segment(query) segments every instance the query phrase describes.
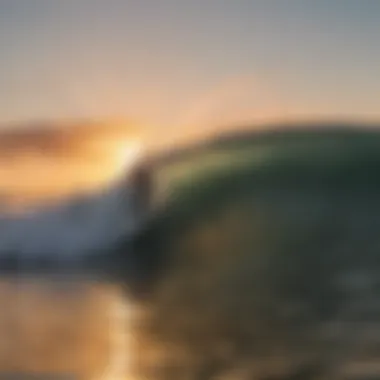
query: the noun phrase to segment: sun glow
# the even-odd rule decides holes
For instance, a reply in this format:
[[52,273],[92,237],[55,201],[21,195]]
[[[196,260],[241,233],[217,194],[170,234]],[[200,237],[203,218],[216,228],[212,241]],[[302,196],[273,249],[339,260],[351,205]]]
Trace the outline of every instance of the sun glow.
[[135,123],[107,122],[71,123],[60,126],[52,125],[48,128],[32,125],[21,130],[13,131],[9,128],[0,133],[0,146],[9,149],[0,149],[0,192],[8,204],[23,205],[36,204],[59,200],[76,194],[96,191],[123,176],[128,176],[128,172],[132,169],[143,156],[145,147],[142,130]]
[[113,156],[109,165],[114,169],[111,171],[115,171],[116,176],[121,175],[128,172],[139,160],[142,157],[144,149],[143,148],[143,144],[140,140],[136,139],[131,139],[133,140],[125,139],[127,140],[114,142],[114,147],[112,150],[112,154]]

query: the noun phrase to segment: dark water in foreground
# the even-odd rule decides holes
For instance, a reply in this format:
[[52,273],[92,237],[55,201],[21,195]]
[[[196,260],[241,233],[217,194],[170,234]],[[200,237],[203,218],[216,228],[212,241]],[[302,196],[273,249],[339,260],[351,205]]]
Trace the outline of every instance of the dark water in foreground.
[[119,379],[125,359],[119,355],[123,351],[121,338],[120,307],[119,288],[115,285],[91,277],[63,275],[59,276],[13,276],[0,278],[0,378],[4,379],[17,378],[7,374],[45,374],[45,377],[28,377],[35,379],[65,378],[90,379]]

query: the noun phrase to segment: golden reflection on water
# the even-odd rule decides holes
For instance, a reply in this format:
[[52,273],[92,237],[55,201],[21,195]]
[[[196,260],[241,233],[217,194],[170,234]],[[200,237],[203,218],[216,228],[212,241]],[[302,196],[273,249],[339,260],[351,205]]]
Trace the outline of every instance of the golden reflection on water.
[[91,279],[69,277],[53,278],[32,278],[14,277],[0,279],[0,372],[70,374],[79,379],[108,379],[105,373],[111,371],[110,365],[116,366],[115,356],[119,349],[115,345],[119,326],[115,321],[115,305],[120,302],[118,286]]

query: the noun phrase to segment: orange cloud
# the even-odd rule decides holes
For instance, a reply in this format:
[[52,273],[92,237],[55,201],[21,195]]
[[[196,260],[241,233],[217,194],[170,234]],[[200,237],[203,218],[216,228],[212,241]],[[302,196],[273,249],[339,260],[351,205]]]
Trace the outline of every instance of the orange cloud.
[[68,196],[79,192],[88,191],[105,183],[120,175],[123,170],[127,170],[128,163],[133,161],[132,155],[139,154],[140,144],[142,138],[140,129],[134,124],[121,121],[111,121],[103,123],[87,122],[14,126],[4,126],[0,130],[0,195],[17,203],[51,199]]

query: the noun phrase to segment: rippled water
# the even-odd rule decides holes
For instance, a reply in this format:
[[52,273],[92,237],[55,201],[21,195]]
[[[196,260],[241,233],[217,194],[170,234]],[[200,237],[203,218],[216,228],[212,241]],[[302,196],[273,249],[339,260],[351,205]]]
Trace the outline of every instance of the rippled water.
[[124,366],[126,362],[124,354],[126,341],[123,335],[125,324],[124,308],[121,299],[120,290],[117,285],[82,276],[52,276],[48,277],[34,276],[14,276],[0,278],[0,373],[42,373],[71,375],[79,379],[109,379],[116,380],[123,377]]

